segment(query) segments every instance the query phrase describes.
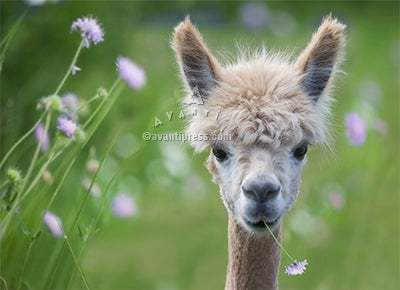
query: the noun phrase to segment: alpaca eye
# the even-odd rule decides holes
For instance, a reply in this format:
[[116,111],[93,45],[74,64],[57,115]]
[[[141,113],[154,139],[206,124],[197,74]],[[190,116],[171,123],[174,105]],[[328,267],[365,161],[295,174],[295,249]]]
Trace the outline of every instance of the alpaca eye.
[[220,149],[218,149],[214,148],[212,151],[214,155],[217,159],[220,163],[221,162],[227,159],[228,155],[227,154],[224,150]]
[[307,152],[308,149],[307,144],[303,144],[303,145],[298,146],[294,151],[293,153],[294,157],[300,160],[302,160]]

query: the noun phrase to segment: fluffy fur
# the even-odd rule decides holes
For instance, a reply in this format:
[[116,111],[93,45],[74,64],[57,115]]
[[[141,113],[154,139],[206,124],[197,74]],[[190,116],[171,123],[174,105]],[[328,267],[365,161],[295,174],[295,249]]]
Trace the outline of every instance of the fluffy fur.
[[[331,108],[332,99],[329,94],[336,72],[341,61],[345,42],[344,34],[345,26],[329,15],[324,20],[306,48],[295,61],[291,61],[290,57],[275,53],[267,53],[264,49],[252,55],[241,54],[236,63],[221,65],[208,49],[201,36],[188,18],[176,27],[172,42],[172,46],[175,51],[188,98],[198,91],[205,103],[189,105],[198,112],[189,120],[186,133],[200,135],[231,135],[231,141],[204,140],[191,142],[196,151],[218,148],[229,153],[228,161],[218,162],[211,152],[207,164],[215,182],[219,184],[222,199],[228,211],[230,223],[230,258],[227,285],[227,289],[260,288],[277,288],[276,276],[279,263],[279,255],[265,255],[269,248],[273,253],[280,252],[265,233],[260,233],[249,227],[246,221],[257,223],[260,215],[254,215],[248,200],[243,196],[242,185],[246,178],[264,180],[270,178],[278,181],[282,190],[262,218],[266,220],[280,219],[293,205],[299,192],[301,169],[305,161],[293,159],[293,151],[301,144],[326,143],[329,138],[327,126]],[[260,277],[254,279],[244,278],[252,273],[247,267],[265,267],[272,270],[272,278],[259,271]],[[238,253],[237,242],[244,252]],[[251,247],[251,254],[247,252],[246,247]],[[280,225],[275,229],[280,233]],[[255,254],[260,259],[253,259]]]

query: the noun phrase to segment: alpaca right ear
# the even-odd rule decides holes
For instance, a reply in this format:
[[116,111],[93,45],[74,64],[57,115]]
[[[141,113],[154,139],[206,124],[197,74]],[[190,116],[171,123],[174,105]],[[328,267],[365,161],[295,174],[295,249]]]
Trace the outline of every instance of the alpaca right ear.
[[306,49],[302,53],[297,60],[295,66],[300,69],[300,70],[303,75],[302,84],[305,91],[313,101],[317,101],[324,91],[329,85],[336,72],[337,68],[341,61],[345,43],[345,38],[344,33],[346,26],[330,16],[327,16],[324,20],[312,38]]
[[195,94],[198,92],[202,98],[208,96],[210,92],[217,84],[219,77],[220,66],[205,44],[200,34],[190,21],[189,17],[186,17],[186,19],[175,27],[175,31],[172,42],[172,47],[176,54],[183,78],[185,82]]

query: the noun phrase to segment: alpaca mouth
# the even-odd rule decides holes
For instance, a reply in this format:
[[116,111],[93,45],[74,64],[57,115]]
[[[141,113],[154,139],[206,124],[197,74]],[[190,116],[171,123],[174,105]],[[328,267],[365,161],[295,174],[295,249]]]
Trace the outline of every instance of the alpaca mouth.
[[[258,230],[262,230],[266,228],[265,222],[262,220],[259,221],[254,223],[247,220],[244,221],[250,226],[250,227]],[[280,219],[280,216],[278,216],[278,217],[271,221],[266,222],[266,223],[270,229],[274,228],[278,223]]]

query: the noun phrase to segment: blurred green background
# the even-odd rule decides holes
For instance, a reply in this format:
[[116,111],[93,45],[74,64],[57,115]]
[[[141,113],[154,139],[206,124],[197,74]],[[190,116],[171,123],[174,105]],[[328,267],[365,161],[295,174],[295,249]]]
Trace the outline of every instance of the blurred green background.
[[[148,84],[140,91],[125,89],[87,148],[95,148],[97,157],[102,156],[117,130],[123,131],[100,173],[98,184],[103,191],[113,172],[120,168],[122,172],[112,189],[113,193],[126,192],[134,197],[139,212],[133,217],[126,219],[113,218],[108,208],[103,218],[100,232],[91,239],[83,256],[82,266],[93,289],[222,289],[225,281],[227,258],[227,214],[219,197],[218,189],[203,166],[207,153],[196,155],[188,146],[178,143],[142,142],[142,133],[152,126],[156,116],[165,123],[161,128],[151,128],[151,132],[173,132],[182,130],[184,123],[176,118],[169,123],[165,111],[174,111],[177,117],[182,92],[174,57],[169,45],[173,27],[189,13],[211,49],[234,52],[237,43],[255,48],[265,44],[268,49],[294,49],[298,53],[304,48],[323,16],[331,13],[347,25],[348,46],[343,71],[334,94],[337,100],[332,128],[335,133],[332,152],[319,148],[312,148],[304,171],[301,193],[293,209],[284,220],[284,244],[291,254],[299,259],[307,258],[310,264],[304,276],[288,277],[280,270],[280,285],[282,289],[399,289],[399,5],[398,1],[336,1],[245,2],[224,1],[216,3],[208,1],[61,1],[32,6],[25,2],[1,1],[1,32],[2,38],[21,14],[27,10],[27,14],[8,51],[1,75],[1,157],[40,115],[35,109],[38,99],[50,94],[61,80],[80,41],[77,33],[70,34],[70,25],[76,18],[91,14],[99,19],[106,32],[104,42],[83,51],[78,62],[83,71],[69,79],[62,93],[73,92],[83,99],[89,99],[100,86],[109,87],[116,77],[115,60],[118,55],[128,56],[146,70]],[[45,231],[35,246],[27,267],[27,282],[33,289],[42,287],[45,277],[43,269],[54,261],[54,253],[63,242]],[[86,160],[82,159],[77,164],[52,209],[67,224],[71,219],[70,210],[77,207],[82,190],[81,181]],[[345,135],[344,116],[349,112],[357,112],[367,121],[369,129],[366,143],[360,146],[351,146]],[[20,269],[23,251],[11,254],[13,260],[2,260],[2,274],[13,280],[12,271]],[[35,143],[33,137],[13,161],[23,165]],[[21,233],[15,233],[15,243],[23,249],[26,242]],[[98,203],[92,200],[84,216],[88,219]],[[57,273],[55,287],[64,280],[63,273]],[[77,276],[73,287],[84,287]],[[282,256],[282,265],[289,265],[289,260]],[[135,157],[125,158],[136,151]],[[13,248],[1,249],[11,253]]]

